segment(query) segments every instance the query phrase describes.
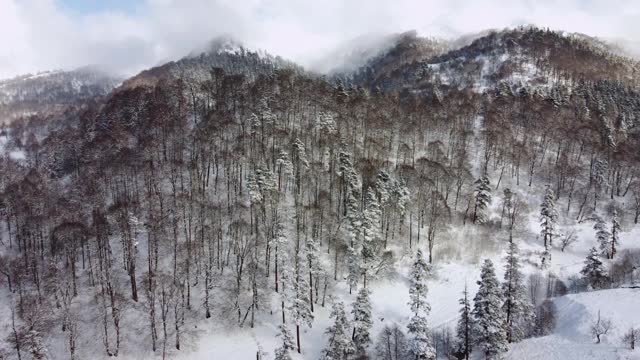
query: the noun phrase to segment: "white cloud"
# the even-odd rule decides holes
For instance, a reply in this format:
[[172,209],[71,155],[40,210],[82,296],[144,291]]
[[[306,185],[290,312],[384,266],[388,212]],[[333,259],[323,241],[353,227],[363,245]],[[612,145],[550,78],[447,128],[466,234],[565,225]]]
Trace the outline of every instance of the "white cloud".
[[218,35],[227,34],[239,39],[251,47],[264,49],[307,65],[341,44],[365,33],[398,32],[413,29],[424,35],[453,36],[487,29],[529,24],[583,33],[620,41],[628,45],[640,43],[640,3],[636,0],[565,0],[322,0],[145,0],[134,13],[106,12],[83,15],[66,13],[56,0],[0,0],[0,77],[57,68],[72,68],[90,64],[101,64],[114,71],[128,74],[164,61],[181,57]]

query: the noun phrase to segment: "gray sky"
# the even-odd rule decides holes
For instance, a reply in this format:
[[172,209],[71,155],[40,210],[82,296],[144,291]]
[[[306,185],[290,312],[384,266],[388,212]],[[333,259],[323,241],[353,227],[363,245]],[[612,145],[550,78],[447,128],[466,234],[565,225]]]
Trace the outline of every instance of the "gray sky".
[[89,64],[102,65],[113,71],[129,74],[165,61],[179,58],[198,48],[217,35],[231,35],[252,48],[262,49],[306,65],[312,64],[343,43],[366,33],[399,32],[414,29],[423,35],[450,37],[491,28],[500,28],[529,24],[561,30],[580,32],[610,40],[614,39],[633,49],[640,49],[640,0],[326,0],[0,0],[0,79],[23,73],[54,69],[69,69]]

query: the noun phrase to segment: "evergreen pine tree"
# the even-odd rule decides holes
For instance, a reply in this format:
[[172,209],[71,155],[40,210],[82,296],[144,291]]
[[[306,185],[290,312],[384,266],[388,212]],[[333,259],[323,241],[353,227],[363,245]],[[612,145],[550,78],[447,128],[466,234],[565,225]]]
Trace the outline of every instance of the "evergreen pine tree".
[[585,265],[581,271],[581,273],[586,283],[593,289],[599,289],[605,287],[608,281],[608,276],[602,262],[599,257],[597,249],[594,246],[590,251],[590,252],[585,261]]
[[474,189],[475,202],[473,218],[473,224],[480,224],[484,223],[487,219],[487,209],[491,201],[491,191],[490,184],[489,180],[487,176],[483,176],[475,181],[475,191]]
[[299,251],[296,259],[295,268],[295,276],[293,284],[294,289],[294,294],[290,308],[290,312],[293,320],[296,326],[296,334],[297,350],[299,354],[301,352],[300,341],[300,326],[305,325],[311,327],[314,316],[311,312],[309,294],[309,286],[306,279],[307,271],[304,265],[303,252]]
[[468,291],[466,285],[463,293],[463,297],[458,301],[461,307],[459,312],[460,316],[458,320],[456,331],[457,332],[456,347],[456,353],[461,360],[463,358],[468,360],[472,350],[472,330],[473,326],[471,314],[471,308],[468,297]]
[[371,188],[369,188],[366,195],[366,209],[364,210],[362,224],[362,243],[361,256],[363,277],[365,287],[369,276],[373,275],[373,269],[378,262],[378,251],[380,243],[381,233],[381,222],[380,224],[381,212],[380,206],[375,191]]
[[348,218],[351,246],[356,241],[360,234],[361,228],[361,222],[359,210],[359,206],[361,182],[355,170],[351,159],[351,155],[344,151],[339,152],[339,170],[338,174],[340,175],[342,180],[343,207],[343,214]]
[[299,138],[295,138],[292,144],[292,161],[294,165],[295,171],[294,178],[295,176],[296,193],[300,195],[301,189],[301,183],[302,175],[309,167],[309,163],[307,158],[306,149],[304,144]]
[[327,347],[323,351],[322,360],[345,360],[355,353],[355,347],[349,335],[348,324],[343,303],[341,302],[334,302],[330,317],[334,320],[334,324],[327,329],[325,333],[329,335],[329,342]]
[[275,350],[275,360],[291,360],[290,350],[291,351],[295,348],[293,337],[288,327],[284,324],[279,324],[280,333],[277,335],[283,340],[282,346]]
[[276,167],[278,175],[278,189],[280,190],[284,186],[286,187],[287,181],[289,177],[294,175],[294,169],[293,164],[287,151],[281,149],[276,160]]
[[602,254],[609,258],[611,257],[611,249],[615,247],[611,243],[611,234],[608,229],[606,223],[602,217],[595,215],[595,219],[594,230],[596,230],[596,239],[599,245]]
[[609,170],[609,166],[607,161],[600,159],[596,159],[593,165],[592,174],[592,178],[595,185],[594,212],[597,207],[597,203],[601,195],[605,190],[608,185],[607,175]]
[[483,351],[487,359],[496,359],[500,358],[500,354],[507,350],[507,338],[505,328],[505,317],[502,308],[503,300],[499,282],[495,274],[493,263],[488,259],[486,259],[481,270],[481,279],[478,281],[479,289],[474,299],[474,307],[472,312],[474,319],[474,341]]
[[354,288],[355,290],[358,284],[361,273],[361,259],[358,250],[353,246],[349,246],[347,249],[347,271],[348,269],[347,279],[349,286],[349,293],[351,294]]
[[555,195],[550,186],[546,186],[545,195],[541,207],[540,217],[541,225],[541,234],[543,238],[545,251],[544,251],[542,259],[542,267],[544,268],[549,265],[550,258],[550,254],[549,250],[553,243],[554,236],[557,235],[557,228],[558,214],[555,208]]
[[610,257],[613,258],[617,251],[617,247],[619,243],[619,234],[621,230],[621,226],[619,220],[617,209],[614,209],[613,211],[611,231],[611,240]]
[[348,264],[348,280],[350,293],[356,288],[362,271],[362,257],[361,259],[362,244],[360,240],[360,236],[362,231],[362,219],[359,207],[360,191],[360,181],[354,168],[351,159],[351,155],[346,152],[341,151],[339,155],[339,174],[342,178],[343,188],[343,212],[347,219],[347,229],[349,237],[348,242],[347,258]]
[[337,125],[333,115],[329,113],[320,112],[317,117],[316,121],[316,125],[324,136],[335,134],[337,131]]
[[258,204],[262,203],[277,190],[277,182],[273,173],[266,166],[261,166],[256,169],[254,174],[250,175],[248,179],[247,184],[250,199],[253,204]]
[[408,326],[409,333],[413,335],[411,342],[411,349],[416,359],[435,359],[435,350],[431,343],[430,332],[428,326],[427,317],[431,309],[426,299],[428,291],[427,284],[427,279],[429,275],[429,266],[425,261],[421,250],[418,250],[412,269],[410,277],[410,307],[413,315]]
[[359,291],[353,306],[352,313],[354,322],[353,339],[358,353],[363,356],[365,355],[366,349],[370,342],[370,332],[372,325],[371,310],[370,297],[370,293],[368,289],[363,286]]
[[504,296],[504,301],[503,308],[506,319],[506,324],[507,338],[508,342],[517,342],[523,339],[529,331],[529,327],[533,322],[534,315],[533,308],[524,284],[524,279],[520,269],[520,265],[518,257],[518,249],[516,243],[511,243],[507,254],[504,278],[502,289]]

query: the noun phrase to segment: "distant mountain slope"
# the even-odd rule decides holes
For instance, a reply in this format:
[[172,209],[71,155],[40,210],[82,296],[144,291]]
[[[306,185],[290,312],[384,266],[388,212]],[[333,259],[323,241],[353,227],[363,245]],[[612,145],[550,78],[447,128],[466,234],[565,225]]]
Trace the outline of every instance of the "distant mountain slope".
[[54,111],[90,98],[107,95],[122,79],[88,67],[70,71],[53,71],[20,76],[10,79],[0,81],[0,122],[9,121],[17,117],[44,111]]
[[[530,27],[497,31],[492,31],[475,39],[465,46],[466,41],[453,41],[448,52],[435,47],[433,51],[419,51],[416,57],[416,43],[420,43],[419,38],[401,42],[375,63],[392,63],[396,65],[382,70],[372,71],[369,65],[362,67],[354,79],[356,83],[386,90],[418,89],[436,84],[459,88],[470,88],[480,92],[503,81],[515,83],[521,82],[539,86],[548,86],[561,80],[576,79],[596,81],[605,79],[621,81],[635,86],[640,69],[638,62],[620,55],[618,49],[598,39],[579,34],[570,34]],[[456,49],[454,45],[464,45]]]
[[409,62],[427,59],[444,52],[449,49],[449,43],[443,39],[419,37],[416,31],[408,31],[401,33],[382,35],[370,35],[359,37],[350,41],[343,46],[332,52],[318,62],[313,68],[325,74],[340,77],[354,77],[356,82],[360,82],[377,77]]
[[292,68],[302,71],[301,67],[278,56],[273,56],[261,51],[251,51],[235,40],[225,37],[212,40],[207,49],[201,52],[195,52],[177,61],[172,61],[156,67],[146,70],[127,80],[123,84],[122,88],[130,88],[141,85],[149,85],[154,84],[163,79],[173,79],[178,78],[198,80],[209,79],[211,70],[219,67],[229,74],[242,74],[252,77],[258,74],[266,74],[282,68]]
[[444,54],[448,51],[450,47],[449,43],[444,40],[436,38],[429,38],[419,37],[415,31],[410,31],[395,36],[393,40],[393,45],[376,56],[372,58],[353,75],[354,81],[359,83],[372,81],[375,82],[380,79],[401,69],[406,65],[427,60],[439,55]]

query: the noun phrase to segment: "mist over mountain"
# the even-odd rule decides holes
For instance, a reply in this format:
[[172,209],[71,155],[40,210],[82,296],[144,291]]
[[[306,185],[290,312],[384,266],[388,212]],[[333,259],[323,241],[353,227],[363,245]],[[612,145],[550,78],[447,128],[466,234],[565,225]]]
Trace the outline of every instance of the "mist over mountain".
[[18,76],[0,83],[0,306],[0,359],[345,359],[605,359],[635,359],[639,322],[640,240],[640,64],[618,45],[584,34],[531,26],[492,29],[455,37],[423,36],[421,31],[385,32],[354,38],[304,65],[225,35],[184,51],[182,55],[124,78],[91,67]]

